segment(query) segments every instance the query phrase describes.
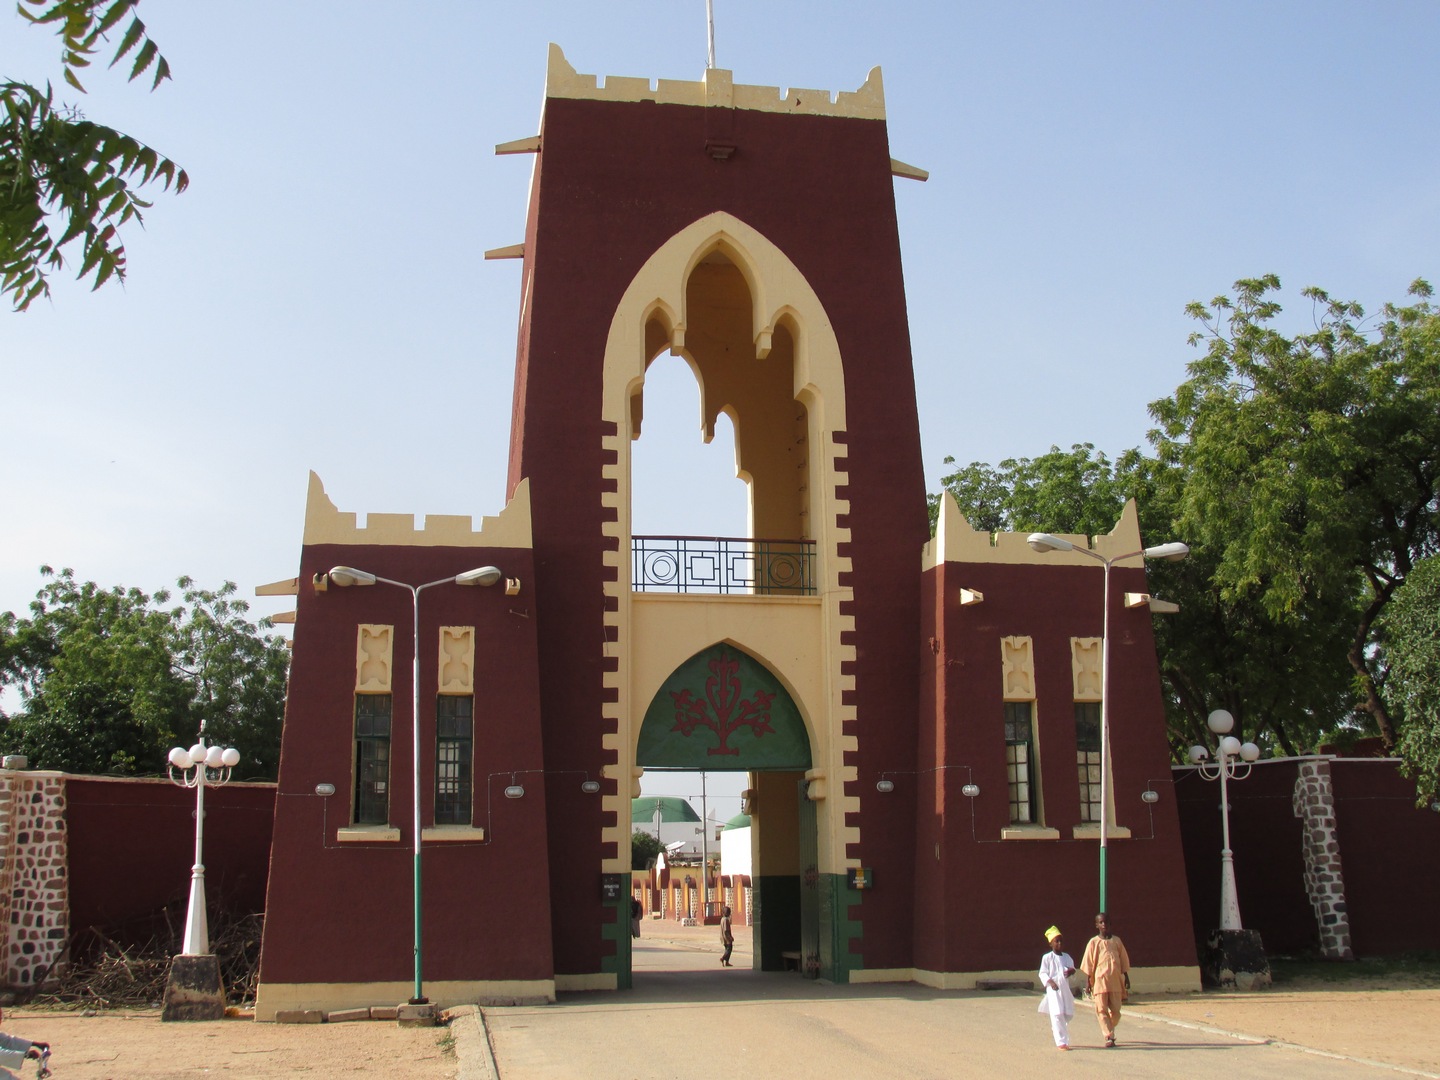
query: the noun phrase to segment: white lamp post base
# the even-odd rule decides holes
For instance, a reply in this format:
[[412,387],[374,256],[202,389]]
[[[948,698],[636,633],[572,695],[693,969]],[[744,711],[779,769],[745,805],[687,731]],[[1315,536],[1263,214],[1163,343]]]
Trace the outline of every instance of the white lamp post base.
[[1219,929],[1212,932],[1206,942],[1202,963],[1202,971],[1207,981],[1220,988],[1250,991],[1267,989],[1272,983],[1271,972],[1260,935],[1257,931],[1240,929]]
[[161,1021],[221,1020],[225,1013],[225,996],[221,980],[218,958],[214,954],[204,955],[180,955],[173,957],[165,989]]

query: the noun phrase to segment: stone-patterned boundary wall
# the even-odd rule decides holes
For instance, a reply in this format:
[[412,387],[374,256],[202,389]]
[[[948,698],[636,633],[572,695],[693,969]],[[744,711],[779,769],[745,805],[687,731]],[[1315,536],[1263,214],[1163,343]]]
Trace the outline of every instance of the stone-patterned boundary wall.
[[65,779],[62,773],[17,771],[0,770],[0,921],[4,928],[2,985],[14,988],[34,987],[59,975],[68,936],[69,914],[68,852],[65,819]]
[[1318,924],[1321,954],[1328,959],[1353,959],[1348,912],[1329,759],[1319,758],[1300,761],[1292,801],[1293,814],[1303,822],[1302,847],[1305,865],[1304,882]]

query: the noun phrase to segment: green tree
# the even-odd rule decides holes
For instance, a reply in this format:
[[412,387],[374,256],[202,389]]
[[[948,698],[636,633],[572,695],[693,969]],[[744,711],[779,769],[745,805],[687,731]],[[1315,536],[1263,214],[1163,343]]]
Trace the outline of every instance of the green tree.
[[662,845],[658,838],[642,831],[633,831],[632,836],[632,869],[639,870],[647,870],[652,866],[662,849]]
[[246,779],[276,776],[288,656],[284,641],[249,622],[232,582],[215,591],[197,589],[187,577],[179,580],[184,602],[169,607],[170,595],[77,582],[72,571],[41,568],[46,579],[25,620],[10,612],[0,613],[0,685],[17,689],[23,706],[13,717],[0,714],[0,737],[11,750],[26,754],[34,767],[89,773],[152,774],[163,770],[164,756],[172,745],[190,746],[203,725],[208,741],[235,744],[243,756],[237,775]]
[[[1128,451],[1114,464],[1090,443],[1074,444],[1067,453],[1054,446],[1039,458],[1004,459],[997,468],[977,461],[940,479],[942,487],[952,494],[974,528],[990,532],[1055,530],[1054,522],[1065,522],[1064,531],[1095,535],[1112,529],[1137,481],[1137,472],[1143,468],[1139,451]],[[938,496],[930,496],[932,531],[938,507]],[[947,457],[944,464],[953,464],[955,459]]]
[[[78,240],[82,251],[77,278],[94,274],[94,288],[125,276],[125,250],[119,230],[151,205],[136,190],[153,183],[182,192],[189,178],[174,162],[130,136],[86,119],[77,107],[56,103],[53,89],[7,78],[0,81],[0,262],[0,295],[7,295],[15,310],[23,311],[37,298],[49,295],[48,272],[65,268],[64,247]],[[60,63],[65,84],[84,94],[80,76],[113,33],[123,26],[110,66],[130,57],[130,81],[150,72],[153,90],[170,77],[170,67],[135,12],[140,0],[17,0],[18,13],[34,24],[53,28],[62,41]]]
[[1437,481],[1440,477],[1440,318],[1430,303],[1431,287],[1419,279],[1410,287],[1415,303],[1407,307],[1386,306],[1378,326],[1367,326],[1359,304],[1337,301],[1318,288],[1304,290],[1316,307],[1314,332],[1288,337],[1276,330],[1278,277],[1270,276],[1236,282],[1236,300],[1223,296],[1187,309],[1203,326],[1190,340],[1207,348],[1173,396],[1151,404],[1158,426],[1150,435],[1162,461],[1180,467],[1185,485],[1174,516],[1177,533],[1214,555],[1213,581],[1222,602],[1247,604],[1275,626],[1327,625],[1342,615],[1349,620],[1344,642],[1356,707],[1365,723],[1394,748],[1397,734],[1383,691],[1383,652],[1378,649],[1377,620],[1417,561],[1434,552],[1440,539]]
[[1403,717],[1396,749],[1404,762],[1405,771],[1416,778],[1418,802],[1423,805],[1436,799],[1440,792],[1440,558],[1430,557],[1414,565],[1405,583],[1397,589],[1381,621],[1388,669],[1387,693]]

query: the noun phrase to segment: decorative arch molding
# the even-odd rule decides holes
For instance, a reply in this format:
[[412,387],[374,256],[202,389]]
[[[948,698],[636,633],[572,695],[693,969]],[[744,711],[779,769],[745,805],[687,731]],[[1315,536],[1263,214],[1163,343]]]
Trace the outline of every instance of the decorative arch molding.
[[801,709],[780,678],[764,664],[733,643],[722,641],[703,649],[678,666],[653,695],[638,733],[635,761],[642,768],[688,768],[720,771],[809,770],[812,765],[811,741]]
[[[602,828],[602,839],[615,853],[601,859],[604,873],[627,870],[631,799],[640,795],[639,729],[658,680],[635,680],[640,659],[659,645],[673,645],[676,618],[688,625],[709,622],[712,631],[691,641],[745,641],[746,607],[761,603],[770,623],[786,605],[775,599],[650,597],[643,602],[631,590],[631,453],[640,423],[646,365],[664,348],[690,363],[685,340],[690,274],[709,254],[719,251],[736,267],[750,292],[752,333],[757,361],[767,358],[777,331],[791,338],[791,393],[805,406],[809,455],[809,538],[815,542],[818,561],[816,596],[791,599],[796,609],[784,620],[804,627],[804,652],[811,657],[815,687],[791,700],[802,703],[811,771],[828,776],[833,786],[819,824],[820,866],[833,874],[857,863],[849,853],[859,841],[859,794],[846,788],[858,778],[847,757],[857,749],[858,737],[846,729],[855,719],[855,686],[851,573],[844,365],[831,319],[816,290],[786,254],[764,234],[733,214],[717,211],[696,220],[659,245],[627,285],[613,313],[605,344],[602,392],[602,558],[607,575],[602,656],[605,699],[601,740],[619,787],[602,799],[615,824]],[[655,605],[674,611],[657,620]],[[707,770],[720,757],[705,753]],[[682,614],[693,606],[704,613]]]
[[684,349],[686,286],[691,272],[705,257],[718,250],[738,268],[751,293],[753,335],[758,359],[767,355],[777,322],[786,317],[795,343],[793,384],[795,396],[823,400],[826,430],[845,428],[844,381],[840,350],[824,306],[804,275],[772,240],[733,215],[717,211],[695,221],[661,245],[630,282],[612,320],[606,346],[603,408],[605,419],[621,424],[628,413],[628,400],[638,382],[643,380],[648,356],[645,339],[646,324],[659,313],[670,326],[672,352],[678,354]]

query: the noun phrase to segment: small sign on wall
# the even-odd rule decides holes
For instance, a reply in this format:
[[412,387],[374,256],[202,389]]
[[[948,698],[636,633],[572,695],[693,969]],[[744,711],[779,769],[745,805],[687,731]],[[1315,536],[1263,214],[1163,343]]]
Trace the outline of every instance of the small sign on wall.
[[602,898],[606,901],[618,901],[622,894],[623,884],[623,874],[602,874],[601,886],[602,890]]
[[853,890],[868,890],[873,888],[873,880],[871,868],[848,868],[847,873],[847,886]]

